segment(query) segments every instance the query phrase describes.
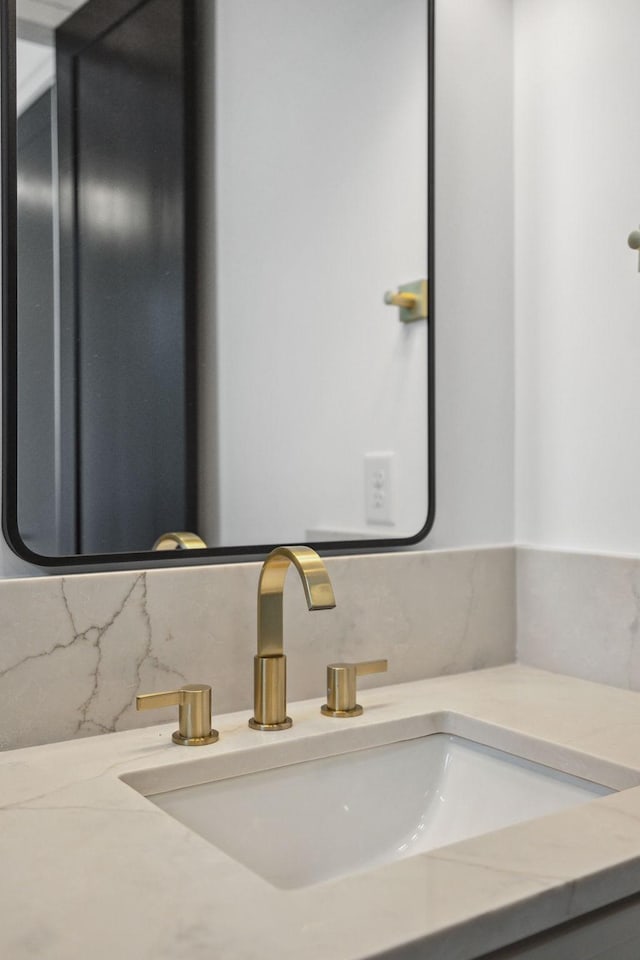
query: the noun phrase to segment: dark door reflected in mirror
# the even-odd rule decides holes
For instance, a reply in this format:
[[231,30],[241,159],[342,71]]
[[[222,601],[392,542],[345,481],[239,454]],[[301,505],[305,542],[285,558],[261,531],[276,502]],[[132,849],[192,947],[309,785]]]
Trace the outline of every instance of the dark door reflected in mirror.
[[300,542],[326,546],[412,542],[424,534],[433,517],[433,301],[429,318],[413,321],[384,295],[429,277],[431,263],[432,3],[417,0],[18,0],[16,10],[17,215],[5,217],[4,229],[17,232],[17,325],[9,310],[9,430],[5,529],[14,548],[26,558],[57,563],[143,555],[167,531],[193,531],[214,554],[260,551],[273,544]]

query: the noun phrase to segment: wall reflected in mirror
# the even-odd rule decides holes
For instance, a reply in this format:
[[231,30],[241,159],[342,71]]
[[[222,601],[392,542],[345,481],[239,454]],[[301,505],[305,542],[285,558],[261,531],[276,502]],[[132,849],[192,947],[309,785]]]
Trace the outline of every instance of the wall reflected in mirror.
[[20,537],[31,552],[50,557],[147,551],[166,530],[193,530],[211,547],[411,538],[424,526],[428,511],[428,323],[403,324],[383,294],[428,275],[428,13],[426,0],[60,0],[17,0],[18,301],[17,520]]

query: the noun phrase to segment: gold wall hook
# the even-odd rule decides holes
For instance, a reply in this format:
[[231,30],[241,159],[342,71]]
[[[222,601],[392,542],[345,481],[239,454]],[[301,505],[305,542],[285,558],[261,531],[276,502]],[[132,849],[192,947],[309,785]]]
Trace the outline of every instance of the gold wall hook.
[[[640,251],[640,230],[634,230],[629,234],[628,239],[628,245],[631,249],[636,251]],[[640,254],[639,257],[638,266],[638,270],[640,273]]]
[[153,551],[162,551],[192,549],[206,549],[207,545],[196,533],[186,532],[169,532],[162,535],[157,539],[152,548]]
[[387,291],[384,296],[384,304],[399,307],[399,321],[409,323],[428,318],[428,281],[425,279],[399,286],[398,292]]
[[278,547],[269,554],[262,567],[258,589],[258,611],[257,654],[254,659],[254,715],[248,722],[252,729],[274,731],[288,728],[293,724],[286,712],[286,660],[283,647],[283,594],[286,575],[290,565],[294,566],[300,576],[309,610],[322,610],[335,608],[335,599],[329,576],[323,561],[315,551],[305,546]]
[[385,293],[384,300],[385,304],[400,307],[409,310],[414,310],[418,302],[418,298],[415,294],[398,292],[394,294],[391,290]]
[[158,709],[169,706],[179,706],[179,729],[172,734],[172,738],[175,743],[186,746],[196,746],[214,743],[219,739],[219,733],[211,727],[212,700],[211,686],[204,684],[188,684],[176,690],[140,695],[136,696],[136,710]]
[[356,677],[377,673],[386,672],[388,668],[388,659],[381,659],[356,663],[335,663],[327,665],[327,703],[321,707],[321,712],[326,716],[343,718],[359,716],[363,713],[363,709],[356,701]]

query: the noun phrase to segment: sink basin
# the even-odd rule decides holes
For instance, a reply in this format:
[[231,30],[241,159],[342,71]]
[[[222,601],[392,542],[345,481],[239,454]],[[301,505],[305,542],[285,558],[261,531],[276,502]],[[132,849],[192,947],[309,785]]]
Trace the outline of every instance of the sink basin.
[[277,888],[292,889],[359,872],[493,830],[570,807],[613,792],[607,788],[448,734],[433,735],[151,795],[154,803]]

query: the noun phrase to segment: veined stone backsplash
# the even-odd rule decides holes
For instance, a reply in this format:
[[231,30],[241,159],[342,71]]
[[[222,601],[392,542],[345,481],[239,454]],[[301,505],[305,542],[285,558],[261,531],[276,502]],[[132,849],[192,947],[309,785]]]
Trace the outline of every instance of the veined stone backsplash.
[[[250,563],[0,581],[0,747],[6,749],[131,728],[174,719],[175,709],[141,714],[135,712],[135,696],[195,681],[212,684],[214,714],[251,707],[253,662],[256,646],[256,600],[260,563]],[[288,700],[323,696],[327,662],[389,657],[389,673],[363,679],[363,685],[373,686],[499,665],[514,660],[516,635],[515,600],[515,550],[507,547],[472,550],[413,552],[327,559],[338,606],[332,611],[308,612],[296,572],[290,573],[285,593],[285,652],[288,656]]]

